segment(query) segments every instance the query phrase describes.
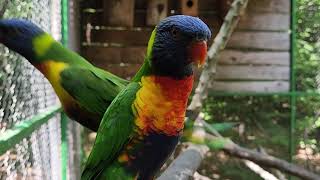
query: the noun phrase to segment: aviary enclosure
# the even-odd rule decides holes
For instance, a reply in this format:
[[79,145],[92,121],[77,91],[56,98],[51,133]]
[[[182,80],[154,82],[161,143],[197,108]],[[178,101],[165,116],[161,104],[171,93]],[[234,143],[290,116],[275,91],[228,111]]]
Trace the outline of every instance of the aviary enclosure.
[[[320,171],[320,159],[319,144],[320,140],[319,99],[319,77],[320,63],[319,34],[320,0],[179,0],[175,1],[159,0],[86,0],[0,0],[0,19],[25,18],[37,24],[65,46],[79,53],[93,64],[129,80],[138,70],[144,58],[148,39],[154,26],[164,17],[177,14],[197,16],[208,25],[214,36],[210,41],[209,48],[216,44],[216,50],[209,49],[209,64],[203,68],[204,73],[197,71],[197,77],[201,77],[197,92],[201,92],[200,97],[200,118],[203,123],[193,128],[194,135],[198,132],[216,135],[215,142],[225,142],[220,146],[211,146],[214,142],[206,144],[209,148],[198,147],[191,137],[185,136],[173,155],[159,173],[159,179],[297,179],[318,179]],[[80,179],[83,164],[87,157],[96,134],[69,119],[63,111],[52,87],[39,71],[18,54],[0,44],[0,179]],[[224,138],[229,138],[238,145],[235,146]],[[290,162],[299,166],[290,166]],[[184,132],[189,132],[188,125]],[[202,76],[209,73],[210,77]]]

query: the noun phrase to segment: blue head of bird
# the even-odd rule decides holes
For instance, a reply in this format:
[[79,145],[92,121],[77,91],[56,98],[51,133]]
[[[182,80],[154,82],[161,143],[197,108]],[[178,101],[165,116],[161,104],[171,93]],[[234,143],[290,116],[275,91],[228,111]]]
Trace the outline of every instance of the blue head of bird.
[[192,68],[192,63],[199,65],[201,65],[205,62],[207,50],[207,42],[211,37],[211,32],[207,25],[203,21],[196,17],[189,16],[183,15],[176,15],[167,17],[158,24],[153,33],[154,38],[150,38],[148,49],[149,53],[148,54],[150,57],[152,66],[155,73],[161,75],[173,76],[179,78],[189,75],[193,73]]
[[0,20],[0,43],[4,44],[6,46],[10,49],[20,54],[29,60],[36,60],[34,46],[33,42],[35,37],[45,33],[44,31],[30,21],[21,19],[2,19],[4,20]]

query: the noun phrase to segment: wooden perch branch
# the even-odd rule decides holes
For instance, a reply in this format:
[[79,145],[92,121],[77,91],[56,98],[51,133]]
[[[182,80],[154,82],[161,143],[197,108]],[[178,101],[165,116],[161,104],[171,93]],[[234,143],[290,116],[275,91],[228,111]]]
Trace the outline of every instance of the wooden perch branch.
[[278,180],[278,178],[274,176],[274,175],[269,172],[265,170],[261,167],[253,162],[248,160],[243,160],[244,164],[251,170],[257,174],[262,178],[266,180]]
[[177,159],[174,160],[167,169],[157,180],[187,180],[192,179],[193,176],[195,172],[200,165],[202,160],[203,160],[205,154],[208,150],[209,149],[205,146],[199,146],[191,145],[188,149],[188,150],[179,155]]

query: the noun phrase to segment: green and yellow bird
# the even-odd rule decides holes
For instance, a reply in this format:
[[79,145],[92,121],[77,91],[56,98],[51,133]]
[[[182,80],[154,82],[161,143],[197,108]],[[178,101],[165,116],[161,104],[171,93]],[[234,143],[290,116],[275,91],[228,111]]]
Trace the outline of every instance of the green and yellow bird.
[[129,82],[94,66],[79,55],[66,48],[56,41],[47,33],[34,24],[29,21],[20,19],[6,19],[0,21],[0,42],[12,50],[23,56],[34,66],[48,79],[55,91],[65,111],[70,118],[75,120],[92,130],[97,131],[104,113],[111,102],[117,95]]
[[193,82],[193,69],[192,64],[202,65],[205,62],[207,50],[207,40],[211,37],[211,33],[207,25],[198,18],[182,15],[168,17],[161,21],[158,26],[154,29],[148,44],[147,54],[143,65],[130,84],[126,86],[112,102],[104,115],[97,134],[96,140],[91,153],[86,163],[85,168],[82,174],[82,180],[104,179],[115,180],[124,180],[137,179],[146,180],[153,179],[156,174],[163,164],[173,151],[178,142],[184,126],[184,121],[188,98],[192,90]]

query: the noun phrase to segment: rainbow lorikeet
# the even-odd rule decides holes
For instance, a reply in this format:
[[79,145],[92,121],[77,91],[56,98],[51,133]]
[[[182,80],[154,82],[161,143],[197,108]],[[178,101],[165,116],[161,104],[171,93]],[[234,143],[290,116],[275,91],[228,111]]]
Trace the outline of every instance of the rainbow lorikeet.
[[111,102],[116,96],[129,82],[94,66],[79,55],[64,47],[60,43],[56,41],[47,33],[34,24],[26,20],[12,19],[7,20],[0,20],[0,42],[12,50],[22,55],[48,79],[60,100],[65,111],[70,118],[75,120],[92,130],[97,131],[99,125],[104,113]]
[[211,37],[211,33],[207,25],[198,18],[182,15],[168,17],[161,21],[158,26],[154,29],[148,44],[147,54],[143,65],[132,81],[125,89],[121,91],[108,108],[99,127],[95,143],[87,161],[82,176],[82,180],[101,179],[153,179],[155,175],[172,152],[177,144],[182,133],[188,98],[192,90],[193,80],[193,74],[192,63],[201,64],[205,62],[207,50],[207,40]]

